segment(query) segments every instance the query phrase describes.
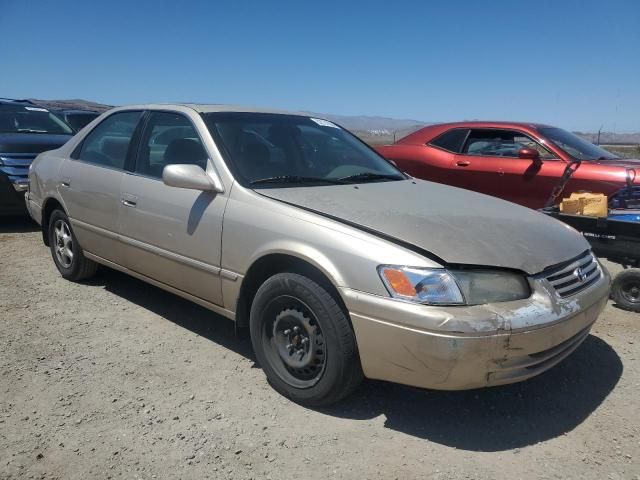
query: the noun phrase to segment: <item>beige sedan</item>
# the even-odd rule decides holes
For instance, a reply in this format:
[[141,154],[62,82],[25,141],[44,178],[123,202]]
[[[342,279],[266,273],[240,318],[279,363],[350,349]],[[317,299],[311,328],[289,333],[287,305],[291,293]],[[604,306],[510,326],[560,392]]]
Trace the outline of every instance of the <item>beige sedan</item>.
[[326,120],[305,115],[235,107],[196,105],[141,105],[116,108],[100,116],[59,149],[41,154],[33,163],[26,200],[31,215],[42,226],[43,238],[62,277],[76,282],[94,275],[98,264],[120,270],[204,306],[235,321],[240,332],[248,327],[256,356],[273,387],[302,405],[325,405],[339,400],[355,389],[363,376],[434,389],[469,389],[524,380],[557,364],[581,344],[607,301],[610,276],[590,252],[588,243],[573,229],[523,207],[483,195],[409,177],[342,128]]

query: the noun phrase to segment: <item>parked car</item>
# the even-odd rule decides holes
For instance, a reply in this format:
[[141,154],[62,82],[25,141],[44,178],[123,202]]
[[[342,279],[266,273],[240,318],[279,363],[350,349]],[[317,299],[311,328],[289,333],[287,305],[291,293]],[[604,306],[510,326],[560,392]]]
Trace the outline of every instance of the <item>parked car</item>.
[[239,329],[248,328],[257,359],[274,388],[298,403],[324,406],[345,397],[365,377],[436,389],[467,389],[520,381],[547,370],[578,348],[607,301],[610,277],[590,251],[588,243],[576,231],[544,215],[498,199],[408,177],[351,134],[327,120],[300,115],[221,106],[191,105],[145,105],[117,108],[59,149],[39,155],[31,171],[27,202],[33,218],[42,225],[43,238],[62,277],[75,282],[92,276],[99,264],[120,270],[233,319]]
[[494,196],[532,208],[542,208],[558,183],[567,163],[576,160],[582,160],[581,164],[565,188],[565,194],[583,190],[611,195],[627,184],[628,169],[639,169],[640,160],[623,159],[563,129],[539,124],[496,122],[458,122],[426,126],[391,145],[380,146],[376,149],[386,158],[394,161],[401,169],[418,178],[459,187]]
[[46,109],[37,106],[28,102],[17,102],[6,100],[0,100],[0,216],[11,215],[25,215],[27,212],[25,208],[24,193],[28,185],[28,171],[32,161],[38,154],[44,151],[58,148],[71,138],[73,133],[71,128],[63,121],[57,118]]
[[78,132],[85,126],[100,115],[100,112],[86,110],[70,109],[64,109],[52,112],[55,114],[73,128],[74,132]]

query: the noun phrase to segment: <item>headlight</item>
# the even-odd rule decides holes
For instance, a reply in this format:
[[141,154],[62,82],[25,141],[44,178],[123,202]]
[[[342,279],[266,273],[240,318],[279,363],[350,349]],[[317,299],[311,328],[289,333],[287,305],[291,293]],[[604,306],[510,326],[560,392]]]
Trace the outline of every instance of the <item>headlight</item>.
[[497,302],[504,302],[517,300],[527,298],[531,295],[529,284],[525,276],[514,272],[495,270],[457,270],[451,272],[455,277],[461,289],[467,304],[473,305]]
[[453,305],[472,305],[516,300],[530,297],[530,291],[529,284],[523,275],[507,271],[483,270],[452,270],[417,268],[383,265],[378,268],[380,276],[391,295],[395,298],[426,304]]

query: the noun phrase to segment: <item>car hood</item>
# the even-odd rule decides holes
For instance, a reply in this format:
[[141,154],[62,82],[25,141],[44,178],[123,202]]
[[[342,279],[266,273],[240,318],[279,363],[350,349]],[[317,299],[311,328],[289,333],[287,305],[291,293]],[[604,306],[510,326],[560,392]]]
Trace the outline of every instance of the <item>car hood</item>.
[[45,151],[56,149],[65,144],[73,136],[69,135],[45,134],[21,133],[0,133],[0,153],[32,153],[36,154]]
[[509,268],[533,274],[577,256],[589,248],[589,244],[578,232],[566,225],[533,210],[492,197],[457,188],[419,180],[407,180],[354,185],[280,188],[268,188],[255,190],[264,196],[306,209],[367,230],[376,232],[427,251],[448,263]]

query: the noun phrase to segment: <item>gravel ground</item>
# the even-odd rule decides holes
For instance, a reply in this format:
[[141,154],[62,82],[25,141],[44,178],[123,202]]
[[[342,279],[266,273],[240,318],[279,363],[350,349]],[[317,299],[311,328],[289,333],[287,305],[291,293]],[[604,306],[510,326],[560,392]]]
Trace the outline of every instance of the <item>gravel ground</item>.
[[434,479],[557,478],[640,479],[640,410],[637,396],[640,389],[640,316],[608,305],[592,334],[572,356],[545,374],[521,384],[466,392],[427,391],[367,380],[353,396],[332,409],[314,410],[301,407],[274,393],[254,361],[249,342],[235,338],[232,323],[182,299],[117,272],[102,268],[94,280],[79,285],[61,279],[34,226],[24,221],[4,221],[0,230],[0,479],[29,478],[195,478],[280,479],[363,478]]

